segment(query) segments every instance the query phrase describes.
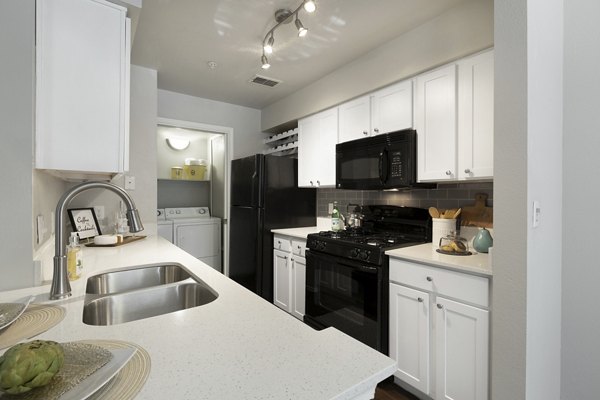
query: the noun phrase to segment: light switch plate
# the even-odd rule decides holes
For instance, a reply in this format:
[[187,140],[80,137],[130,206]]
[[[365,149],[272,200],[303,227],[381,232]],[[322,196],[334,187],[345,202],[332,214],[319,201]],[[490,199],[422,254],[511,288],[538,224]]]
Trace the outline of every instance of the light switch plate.
[[541,212],[540,202],[536,200],[537,201],[533,201],[533,210],[532,226],[533,228],[537,228],[540,224]]

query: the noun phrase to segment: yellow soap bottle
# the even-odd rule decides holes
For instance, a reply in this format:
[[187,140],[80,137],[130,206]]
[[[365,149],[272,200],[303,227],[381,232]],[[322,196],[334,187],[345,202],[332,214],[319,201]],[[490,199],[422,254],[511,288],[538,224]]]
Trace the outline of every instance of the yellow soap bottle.
[[72,232],[67,247],[67,271],[69,280],[72,281],[79,279],[81,277],[82,269],[82,255],[81,248],[79,244],[78,234],[76,232]]

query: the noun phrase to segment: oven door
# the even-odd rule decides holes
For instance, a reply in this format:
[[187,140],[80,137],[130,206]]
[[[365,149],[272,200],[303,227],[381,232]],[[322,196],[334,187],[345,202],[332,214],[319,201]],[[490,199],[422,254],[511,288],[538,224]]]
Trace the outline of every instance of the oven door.
[[334,327],[384,354],[388,353],[387,334],[388,325],[387,320],[387,280],[386,267],[376,266],[308,250],[306,254],[306,308],[304,321],[316,329],[322,329],[328,327]]

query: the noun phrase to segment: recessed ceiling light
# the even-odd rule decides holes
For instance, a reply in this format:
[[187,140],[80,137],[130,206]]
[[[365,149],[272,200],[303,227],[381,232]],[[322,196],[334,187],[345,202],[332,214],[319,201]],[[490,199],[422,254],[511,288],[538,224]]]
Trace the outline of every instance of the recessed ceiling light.
[[217,67],[217,63],[214,61],[208,61],[207,64],[210,69],[215,69]]

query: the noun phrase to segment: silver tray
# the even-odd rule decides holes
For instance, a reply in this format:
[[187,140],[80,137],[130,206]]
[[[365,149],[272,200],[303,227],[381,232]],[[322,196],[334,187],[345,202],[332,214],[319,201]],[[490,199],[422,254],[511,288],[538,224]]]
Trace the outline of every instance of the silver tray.
[[20,299],[10,303],[0,303],[0,331],[6,328],[19,318],[26,309],[29,304],[35,297],[33,296],[27,296],[27,297]]

